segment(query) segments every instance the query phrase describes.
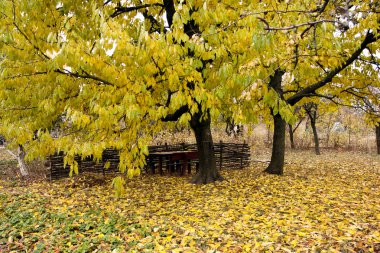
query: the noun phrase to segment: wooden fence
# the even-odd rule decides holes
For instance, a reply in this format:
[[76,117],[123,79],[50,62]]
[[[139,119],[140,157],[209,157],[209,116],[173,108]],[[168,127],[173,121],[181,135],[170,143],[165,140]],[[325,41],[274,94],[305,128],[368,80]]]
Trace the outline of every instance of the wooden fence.
[[[219,142],[214,144],[214,150],[216,157],[216,164],[219,169],[237,169],[247,167],[250,165],[250,147],[245,143],[229,143]],[[107,149],[103,152],[101,161],[97,162],[93,161],[92,157],[88,157],[83,160],[79,156],[75,156],[75,160],[78,164],[78,169],[79,173],[88,172],[107,174],[106,173],[118,173],[119,153],[116,149]],[[64,166],[64,153],[59,153],[48,157],[46,166],[49,166],[47,178],[51,180],[68,177],[69,176],[70,166]],[[180,143],[180,144],[149,146],[149,152],[170,151],[185,150],[194,151],[198,150],[196,144],[192,144]],[[104,168],[107,161],[109,164],[109,169]],[[199,161],[195,160],[191,162],[197,163]]]

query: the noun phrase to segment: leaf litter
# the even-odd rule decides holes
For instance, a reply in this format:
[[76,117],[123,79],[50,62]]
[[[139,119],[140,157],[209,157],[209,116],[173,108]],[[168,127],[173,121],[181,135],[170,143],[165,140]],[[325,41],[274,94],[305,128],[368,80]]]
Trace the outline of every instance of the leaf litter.
[[304,151],[288,153],[284,176],[269,175],[262,173],[265,163],[253,163],[252,167],[241,170],[222,170],[225,181],[207,185],[191,185],[188,177],[146,175],[127,181],[126,194],[121,198],[115,198],[109,178],[103,183],[97,178],[83,177],[66,179],[51,183],[41,182],[16,186],[3,181],[0,187],[0,251],[13,252],[25,251],[44,252],[225,252],[380,252],[380,158],[366,154],[333,152],[319,156]]

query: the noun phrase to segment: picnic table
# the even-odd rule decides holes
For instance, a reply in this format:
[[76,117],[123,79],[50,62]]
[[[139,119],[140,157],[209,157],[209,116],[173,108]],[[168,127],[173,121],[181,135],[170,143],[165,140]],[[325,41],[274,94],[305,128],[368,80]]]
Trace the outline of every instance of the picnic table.
[[[163,173],[163,162],[166,161],[166,169],[169,173],[173,173],[177,169],[179,175],[184,175],[186,170],[191,175],[191,161],[197,159],[198,159],[198,152],[196,151],[182,150],[184,151],[167,151],[151,152],[149,155],[148,163],[150,166],[152,174],[156,173],[155,172],[155,161],[159,160],[158,161],[158,170],[161,176]],[[199,163],[197,163],[197,168],[198,170]]]

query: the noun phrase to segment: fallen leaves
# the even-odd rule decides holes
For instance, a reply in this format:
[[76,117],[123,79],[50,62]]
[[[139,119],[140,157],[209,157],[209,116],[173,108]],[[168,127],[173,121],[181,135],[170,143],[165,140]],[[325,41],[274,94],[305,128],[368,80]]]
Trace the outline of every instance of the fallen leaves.
[[110,182],[103,184],[90,184],[80,180],[68,179],[53,183],[46,182],[33,184],[26,187],[5,187],[0,190],[0,250],[11,251],[32,250],[36,252],[57,251],[87,252],[91,251],[108,252],[290,252],[375,252],[379,249],[380,237],[380,175],[377,169],[380,164],[379,158],[363,154],[337,153],[317,156],[305,152],[289,154],[285,175],[281,177],[262,173],[263,164],[254,164],[252,169],[222,171],[225,181],[201,186],[189,184],[189,178],[152,175],[127,181],[126,192],[123,198],[115,199]]

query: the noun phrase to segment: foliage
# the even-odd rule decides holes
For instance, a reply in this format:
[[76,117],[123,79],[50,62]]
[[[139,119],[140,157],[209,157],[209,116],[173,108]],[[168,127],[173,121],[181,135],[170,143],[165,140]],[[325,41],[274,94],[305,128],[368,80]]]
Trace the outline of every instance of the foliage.
[[[72,1],[53,1],[48,3],[28,0],[12,1],[1,1],[0,12],[1,102],[2,133],[16,144],[24,145],[30,159],[61,150],[67,153],[66,161],[75,169],[74,155],[79,154],[84,157],[93,154],[95,159],[100,158],[102,150],[107,147],[114,147],[120,150],[121,159],[120,170],[135,174],[133,170],[143,167],[146,145],[154,134],[163,129],[162,119],[178,120],[180,124],[187,124],[192,119],[198,121],[217,116],[222,112],[239,123],[244,121],[255,122],[259,111],[266,118],[269,112],[278,113],[288,122],[294,121],[291,106],[305,96],[306,88],[333,72],[332,80],[340,68],[345,68],[350,58],[366,39],[366,45],[377,40],[378,20],[376,13],[378,6],[370,1],[353,2],[354,8],[348,8],[345,1],[338,1],[318,3],[314,1],[224,1],[220,3],[213,1],[128,1],[118,4],[113,1],[95,1],[79,4]],[[284,70],[284,91],[281,95],[268,86],[269,78],[279,69]],[[376,51],[378,43],[371,46]],[[59,138],[52,139],[52,134]]]
[[[146,145],[152,135],[162,129],[162,119],[182,108],[183,112],[175,117],[182,124],[187,124],[191,118],[199,113],[198,121],[217,114],[223,102],[231,103],[231,99],[241,93],[241,88],[251,83],[248,75],[239,75],[238,70],[245,58],[244,52],[251,42],[250,36],[245,36],[248,31],[245,27],[226,31],[222,29],[216,32],[216,26],[226,26],[230,19],[237,20],[246,4],[239,6],[238,11],[234,11],[235,1],[220,6],[211,1],[206,5],[201,2],[175,3],[177,13],[171,13],[165,9],[170,28],[164,27],[163,11],[168,5],[146,3],[150,8],[142,8],[135,11],[128,11],[112,1],[97,1],[79,5],[71,1],[44,3],[37,1],[2,1],[0,54],[3,58],[1,69],[1,106],[2,130],[8,139],[24,145],[30,158],[44,156],[57,150],[65,151],[67,160],[75,171],[74,155],[79,154],[85,157],[93,154],[95,159],[100,158],[102,149],[111,146],[120,150],[120,169],[131,174],[138,174],[132,171],[143,167],[147,150]],[[56,132],[58,138],[53,139],[51,135],[56,126],[61,130]],[[133,5],[135,1],[126,1],[126,5]],[[196,25],[192,25],[190,17],[197,21]],[[138,18],[138,13],[146,18]],[[219,17],[216,13],[226,14]]]
[[[285,1],[277,4],[263,16],[260,17],[268,33],[262,36],[270,39],[263,46],[263,50],[258,58],[253,60],[252,63],[257,71],[253,73],[255,84],[247,94],[248,98],[253,100],[253,104],[261,100],[274,109],[274,112],[278,111],[277,106],[284,107],[276,104],[275,95],[281,98],[291,105],[306,103],[313,97],[325,96],[333,90],[337,93],[341,92],[349,87],[353,88],[362,86],[370,72],[371,69],[365,61],[355,61],[360,57],[367,59],[371,57],[363,56],[362,52],[366,47],[375,53],[379,47],[378,39],[379,21],[377,11],[379,7],[377,4],[373,5],[370,1],[352,2],[348,3],[344,1],[325,1],[316,7],[306,2],[296,2],[290,3]],[[265,92],[265,87],[278,69],[284,71],[281,90],[277,95]],[[354,62],[355,67],[348,67]],[[367,71],[360,72],[361,67]],[[370,42],[365,46],[365,41]],[[260,69],[266,65],[266,69]],[[281,116],[288,121],[287,117]],[[347,92],[342,94],[347,96]],[[369,32],[373,32],[375,36]]]
[[186,183],[189,179],[181,177],[150,176],[129,180],[125,189],[127,194],[121,199],[115,199],[108,183],[104,184],[94,179],[70,179],[52,183],[45,182],[11,187],[4,182],[0,188],[0,251],[12,251],[32,250],[36,252],[57,251],[81,252],[98,250],[98,252],[185,252],[321,252],[372,252],[379,249],[380,233],[380,217],[378,211],[380,203],[380,161],[378,157],[354,153],[331,153],[317,157],[310,152],[289,153],[285,176],[280,180],[275,175],[263,175],[260,162],[250,169],[242,170],[221,171],[228,180],[212,184],[199,186]]

